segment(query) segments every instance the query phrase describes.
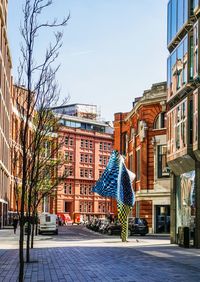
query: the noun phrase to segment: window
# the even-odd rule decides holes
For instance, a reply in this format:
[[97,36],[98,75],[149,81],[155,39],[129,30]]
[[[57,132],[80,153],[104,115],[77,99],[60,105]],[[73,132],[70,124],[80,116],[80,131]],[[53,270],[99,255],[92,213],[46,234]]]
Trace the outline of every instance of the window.
[[81,168],[80,171],[80,177],[84,177],[84,169]]
[[90,169],[81,168],[80,171],[80,177],[91,178],[93,178],[93,171],[94,170]]
[[129,170],[133,172],[133,155],[129,155]]
[[70,143],[69,141],[71,147],[72,145],[73,147],[74,141],[74,140],[71,136],[70,139]]
[[93,149],[93,142],[91,140],[89,143],[89,148],[92,149]]
[[103,202],[104,203],[99,203],[99,204],[98,208],[99,212],[105,213],[105,203]]
[[64,194],[68,194],[71,195],[72,193],[72,183],[64,183]]
[[73,160],[73,152],[66,151],[65,154],[65,160],[68,162],[72,162]]
[[69,168],[69,176],[73,176],[73,167],[71,165]]
[[103,156],[101,154],[99,157],[99,161],[100,165],[103,165]]
[[80,211],[81,212],[86,212],[84,213],[91,212],[93,211],[93,203],[92,202],[82,201],[84,202],[80,202],[80,207],[79,205]]
[[[168,13],[167,20],[168,22],[167,27],[168,25],[167,32],[167,43],[169,44],[176,35],[182,28],[188,19],[188,0],[170,0],[168,4]],[[193,12],[193,8],[192,6],[191,15]],[[194,0],[195,2],[199,0]]]
[[141,163],[140,158],[140,149],[136,151],[136,162],[137,168],[136,179],[139,180],[140,180],[140,175],[141,171],[140,164]]
[[102,175],[103,173],[103,170],[99,170],[99,179]]
[[[188,70],[187,72],[188,64],[188,37],[187,34],[184,38],[176,48],[171,54],[168,59],[167,64],[167,74],[168,94],[168,98],[172,96],[173,95],[187,83],[187,76]],[[193,78],[193,60],[192,58],[190,65],[192,66],[190,71]],[[193,43],[191,39],[190,40],[190,44],[191,48],[190,52],[193,52]],[[193,53],[192,56],[193,58]]]
[[159,114],[156,118],[154,124],[154,129],[158,129],[165,128],[166,126],[166,112],[163,112]]
[[198,75],[198,21],[197,23],[194,27],[193,35],[194,41],[194,77],[197,77]]
[[169,177],[169,167],[167,165],[167,146],[165,145],[160,145],[157,147],[158,151],[158,157],[157,170],[157,174],[158,178],[165,177]]
[[93,163],[93,155],[90,154],[89,157],[89,163]]
[[180,149],[183,149],[186,145],[187,137],[186,139],[187,133],[187,100],[185,99],[180,103],[168,113],[168,154],[176,153],[175,152]]
[[80,195],[91,195],[92,193],[92,185],[88,184],[80,184]]
[[190,39],[190,79],[192,79],[194,75],[194,49],[193,40],[193,36],[191,36]]
[[104,149],[103,148],[103,144],[104,143],[100,142],[99,147],[100,150]]
[[65,182],[64,187],[64,194],[67,194],[67,184]]
[[73,137],[70,137],[66,136],[65,139],[65,145],[68,146],[73,146],[74,142],[74,141]]
[[65,145],[69,145],[69,137],[65,137]]
[[199,92],[193,94],[194,99],[193,97],[194,102],[193,102],[194,104],[193,109],[194,107],[193,114],[193,130],[194,128],[193,133],[193,141],[194,143],[198,141],[198,93]]
[[199,0],[193,0],[193,10],[197,9],[197,8],[199,5],[198,1],[199,3]]

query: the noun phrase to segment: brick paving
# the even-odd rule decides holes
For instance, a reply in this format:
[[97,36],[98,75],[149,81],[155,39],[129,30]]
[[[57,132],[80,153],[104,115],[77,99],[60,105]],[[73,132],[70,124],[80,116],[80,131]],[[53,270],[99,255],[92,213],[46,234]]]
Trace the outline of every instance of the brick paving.
[[[163,281],[200,281],[200,265],[184,262],[185,258],[180,253],[178,261],[175,256],[177,252],[173,252],[174,248],[166,255],[165,247],[156,251],[156,247],[139,249],[130,247],[72,247],[55,248],[39,248],[31,250],[31,257],[33,262],[25,266],[25,281],[37,282],[48,281],[67,281],[71,282],[88,281],[117,281],[121,282],[128,281],[132,282],[136,281],[140,282]],[[0,281],[17,281],[18,269],[18,250],[0,250]],[[194,256],[189,253],[190,260],[196,260],[200,262],[199,254]],[[174,259],[170,259],[173,253]]]
[[[77,242],[78,238],[69,242],[65,242],[61,233],[60,237],[53,237],[52,241],[48,238],[42,237],[37,238],[36,248],[31,251],[31,257],[32,263],[25,265],[25,282],[50,282],[63,281],[71,282],[98,281],[107,282],[111,281],[124,282],[165,282],[178,281],[182,282],[186,281],[195,282],[200,281],[200,250],[192,249],[185,249],[170,245],[163,239],[163,243],[156,239],[154,242],[147,238],[143,239],[137,244],[138,240],[131,238],[128,243],[121,243],[118,238],[112,237],[98,237],[99,239],[92,238],[90,242],[81,239]],[[5,234],[13,235],[10,233],[5,233],[0,239],[0,281],[5,282],[12,282],[17,281],[18,273],[18,250],[16,249],[18,237],[10,237],[13,244],[10,249],[3,249],[3,240],[7,240]],[[16,246],[13,245],[15,240]],[[88,240],[90,235],[88,234]]]

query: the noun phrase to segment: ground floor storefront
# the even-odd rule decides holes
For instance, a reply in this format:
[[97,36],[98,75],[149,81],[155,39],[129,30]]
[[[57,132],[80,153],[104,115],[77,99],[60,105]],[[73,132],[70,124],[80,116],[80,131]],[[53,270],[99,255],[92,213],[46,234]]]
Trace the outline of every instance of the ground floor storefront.
[[167,195],[155,193],[151,193],[153,194],[147,196],[143,195],[138,197],[136,195],[136,201],[135,206],[133,210],[133,216],[136,217],[141,218],[145,218],[148,223],[149,227],[149,233],[156,234],[169,234],[170,232],[170,197],[169,192]]
[[199,228],[197,221],[197,210],[200,206],[200,204],[197,200],[197,195],[196,191],[195,186],[199,186],[198,185],[195,180],[195,176],[196,174],[195,170],[190,171],[177,176],[173,175],[172,188],[171,186],[172,193],[171,197],[172,205],[172,209],[171,238],[171,242],[181,245],[186,245],[187,247],[192,246],[196,246],[195,237],[195,232],[198,235],[196,228]]

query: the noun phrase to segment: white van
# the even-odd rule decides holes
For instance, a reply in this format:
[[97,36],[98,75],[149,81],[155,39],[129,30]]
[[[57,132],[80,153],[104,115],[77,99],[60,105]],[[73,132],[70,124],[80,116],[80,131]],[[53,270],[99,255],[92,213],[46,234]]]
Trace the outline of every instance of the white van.
[[52,232],[56,234],[57,236],[58,232],[58,219],[56,214],[53,214],[47,213],[46,212],[41,214],[40,213],[39,218],[39,235],[43,233],[50,232]]

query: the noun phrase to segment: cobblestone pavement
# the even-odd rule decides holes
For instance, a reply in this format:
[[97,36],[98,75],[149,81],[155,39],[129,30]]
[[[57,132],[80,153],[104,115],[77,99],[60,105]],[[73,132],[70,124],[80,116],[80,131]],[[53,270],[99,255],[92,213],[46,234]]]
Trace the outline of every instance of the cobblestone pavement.
[[[169,244],[169,239],[153,239],[149,237],[142,238],[138,237],[130,238],[128,243],[121,243],[118,237],[110,237],[97,235],[82,228],[77,227],[76,229],[68,228],[68,233],[63,232],[57,237],[46,236],[37,238],[35,249],[31,250],[31,255],[32,263],[25,266],[25,281],[29,281],[33,282],[38,281],[53,281],[65,281],[69,282],[90,281],[119,281],[121,282],[132,281],[144,282],[159,281],[188,281],[193,282],[200,281],[200,250],[192,249],[184,249]],[[0,232],[0,281],[16,281],[18,273],[18,250],[16,249],[18,236],[13,239],[10,229],[9,231]],[[10,235],[11,240],[10,249],[6,249],[3,242],[8,242],[9,238],[6,234]],[[71,240],[65,241],[64,238],[71,234]],[[87,238],[83,239],[80,235],[87,234]],[[76,236],[72,237],[73,231]]]

